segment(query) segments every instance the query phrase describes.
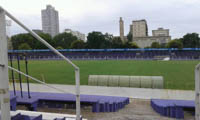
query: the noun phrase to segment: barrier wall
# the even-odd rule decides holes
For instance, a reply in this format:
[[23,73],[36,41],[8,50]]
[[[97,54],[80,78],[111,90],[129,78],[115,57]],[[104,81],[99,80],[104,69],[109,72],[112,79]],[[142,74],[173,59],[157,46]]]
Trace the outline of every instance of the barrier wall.
[[160,89],[164,88],[164,80],[162,76],[128,76],[112,75],[89,75],[88,81],[88,85],[95,86],[103,86],[120,87],[127,87],[144,88],[155,88]]

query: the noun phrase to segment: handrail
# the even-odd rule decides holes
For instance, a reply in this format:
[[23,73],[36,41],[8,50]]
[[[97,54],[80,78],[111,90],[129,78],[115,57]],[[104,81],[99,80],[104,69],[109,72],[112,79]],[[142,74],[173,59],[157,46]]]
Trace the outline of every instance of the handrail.
[[38,40],[41,42],[50,49],[56,54],[62,58],[74,67],[75,71],[75,75],[76,87],[76,120],[80,120],[80,113],[81,115],[80,110],[80,71],[78,66],[77,66],[71,61],[63,55],[57,50],[53,47],[47,42],[34,32],[27,27],[13,16],[10,13],[0,6],[0,10],[3,10],[8,17],[14,21],[28,32]]
[[195,120],[200,120],[200,64],[198,64],[197,66],[196,64],[195,71]]
[[[24,76],[29,78],[37,82],[49,87],[54,89],[63,93],[68,93],[70,92],[67,92],[61,89],[55,87],[51,85],[47,84],[46,83],[41,81],[38,79],[26,74],[27,73],[24,73],[10,66],[8,66],[8,68],[22,75],[24,75]],[[70,93],[72,94],[73,94],[75,93]]]

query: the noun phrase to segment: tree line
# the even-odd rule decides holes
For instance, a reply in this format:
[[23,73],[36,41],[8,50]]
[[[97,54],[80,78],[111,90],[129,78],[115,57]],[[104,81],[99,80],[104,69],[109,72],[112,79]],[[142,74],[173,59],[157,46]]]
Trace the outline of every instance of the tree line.
[[[59,34],[54,37],[52,37],[48,34],[41,32],[37,34],[50,44],[57,49],[100,49],[121,48],[139,48],[137,44],[134,42],[132,42],[132,35],[128,34],[126,38],[127,38],[126,42],[122,41],[119,37],[114,37],[113,35],[106,33],[104,34],[100,32],[98,32],[94,31],[89,33],[87,37],[87,41],[80,40],[75,36],[74,36],[70,33],[68,33],[64,32]],[[148,48],[180,48],[178,49],[185,48],[199,48],[200,46],[200,39],[198,34],[196,33],[190,33],[192,34],[187,34],[182,37],[182,38],[171,40],[170,42],[165,45],[161,45],[157,42],[153,42]],[[14,50],[20,50],[27,49],[25,50],[38,49],[47,49],[47,47],[33,37],[31,34],[27,33],[22,33],[24,34],[18,34],[11,37],[11,39],[12,45]]]

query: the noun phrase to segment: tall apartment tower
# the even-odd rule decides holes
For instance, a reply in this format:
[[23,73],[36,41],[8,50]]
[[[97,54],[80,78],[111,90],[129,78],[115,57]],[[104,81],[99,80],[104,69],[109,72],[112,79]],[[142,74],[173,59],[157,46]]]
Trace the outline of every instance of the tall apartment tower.
[[137,20],[132,22],[132,28],[133,26],[132,30],[132,33],[133,37],[144,37],[148,36],[148,28],[146,20]]
[[42,19],[42,29],[44,33],[48,33],[49,34],[53,37],[59,33],[59,22],[58,11],[54,10],[56,9],[50,5],[48,5],[45,7],[47,8],[41,11]]
[[120,37],[123,42],[124,40],[124,20],[123,22],[122,17],[120,17],[119,25],[120,29]]

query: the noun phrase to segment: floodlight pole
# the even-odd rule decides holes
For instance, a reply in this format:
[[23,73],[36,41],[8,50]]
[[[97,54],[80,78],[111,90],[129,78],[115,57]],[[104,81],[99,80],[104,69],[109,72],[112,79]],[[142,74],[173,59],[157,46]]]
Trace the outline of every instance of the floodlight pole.
[[200,64],[198,64],[195,69],[195,120],[200,120]]
[[1,116],[1,120],[9,120],[11,119],[10,114],[10,101],[9,88],[8,69],[8,50],[7,45],[6,28],[5,11],[4,12],[1,8],[0,11],[0,65],[1,63],[0,68],[0,102]]
[[62,54],[48,43],[38,35],[23,24],[13,16],[7,11],[0,6],[0,10],[4,11],[4,15],[5,14],[11,19],[14,21],[28,32],[38,40],[41,42],[56,54],[62,58],[74,67],[75,71],[76,87],[76,120],[80,120],[80,71],[78,66],[77,66],[71,61]]

